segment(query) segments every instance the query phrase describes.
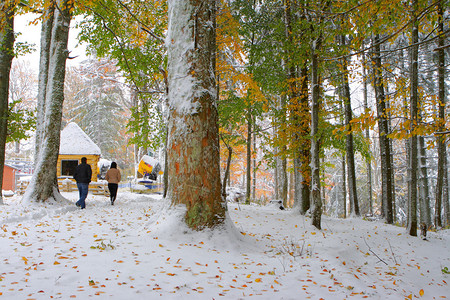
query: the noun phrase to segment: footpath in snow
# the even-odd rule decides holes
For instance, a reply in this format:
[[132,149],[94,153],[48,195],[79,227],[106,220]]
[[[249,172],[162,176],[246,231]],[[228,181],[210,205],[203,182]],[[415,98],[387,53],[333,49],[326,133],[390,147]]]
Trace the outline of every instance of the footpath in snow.
[[168,210],[165,201],[159,196],[142,195],[119,191],[118,199],[113,207],[107,197],[88,195],[86,210],[76,208],[77,193],[64,193],[69,203],[23,205],[17,196],[4,198],[6,204],[0,207],[0,299],[247,299],[447,299],[450,295],[450,274],[446,273],[450,267],[450,231],[430,232],[427,240],[408,236],[404,228],[354,218],[342,220],[323,217],[321,232],[310,225],[310,219],[271,206],[263,207],[230,203],[227,222],[222,228],[214,231],[192,232],[180,221],[183,211],[180,207]]

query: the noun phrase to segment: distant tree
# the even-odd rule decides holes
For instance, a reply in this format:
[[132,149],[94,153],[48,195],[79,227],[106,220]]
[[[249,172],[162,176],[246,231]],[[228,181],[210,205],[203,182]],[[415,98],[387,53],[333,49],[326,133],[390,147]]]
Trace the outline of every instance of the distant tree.
[[64,104],[64,109],[63,120],[66,122],[76,122],[92,139],[100,148],[102,153],[106,158],[115,159],[115,155],[118,155],[122,146],[127,144],[128,141],[121,135],[125,133],[126,128],[123,126],[126,122],[130,113],[129,109],[131,105],[126,99],[125,95],[126,91],[126,86],[122,81],[121,75],[113,61],[103,58],[103,59],[91,57],[76,68],[70,68],[67,73],[65,86],[66,88],[66,98]]
[[213,227],[224,222],[225,216],[225,206],[221,191],[219,145],[218,132],[218,117],[216,105],[217,98],[215,80],[215,54],[216,50],[215,37],[216,16],[215,5],[215,0],[200,1],[196,0],[169,0],[168,56],[169,104],[170,111],[168,129],[169,134],[168,145],[168,167],[169,177],[167,197],[171,200],[173,205],[182,204],[186,206],[185,222],[190,228],[201,230],[207,227]]

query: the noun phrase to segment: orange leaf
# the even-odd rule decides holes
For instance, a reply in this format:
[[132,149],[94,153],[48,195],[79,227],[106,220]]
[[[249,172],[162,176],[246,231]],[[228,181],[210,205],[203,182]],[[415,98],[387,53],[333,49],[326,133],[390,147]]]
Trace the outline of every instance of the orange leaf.
[[421,297],[422,296],[424,295],[424,291],[422,288],[419,293]]
[[257,278],[256,280],[255,278],[255,282],[261,282],[261,278]]
[[56,265],[61,264],[57,261],[56,261],[52,264]]

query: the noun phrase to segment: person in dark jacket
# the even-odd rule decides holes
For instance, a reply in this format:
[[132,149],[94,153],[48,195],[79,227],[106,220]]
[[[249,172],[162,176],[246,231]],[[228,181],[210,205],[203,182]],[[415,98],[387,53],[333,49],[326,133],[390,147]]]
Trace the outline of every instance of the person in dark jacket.
[[116,162],[112,162],[110,168],[107,172],[105,178],[108,182],[108,188],[110,192],[110,197],[111,205],[114,205],[114,202],[116,199],[118,187],[118,183],[120,182],[121,178],[121,174],[119,170],[118,171]]
[[81,164],[80,164],[76,167],[75,172],[73,176],[77,183],[77,185],[79,192],[79,199],[76,203],[76,206],[82,208],[80,209],[84,209],[86,205],[85,200],[88,194],[89,184],[91,181],[92,174],[92,170],[90,165],[85,162],[87,162],[87,158],[82,156],[81,160]]

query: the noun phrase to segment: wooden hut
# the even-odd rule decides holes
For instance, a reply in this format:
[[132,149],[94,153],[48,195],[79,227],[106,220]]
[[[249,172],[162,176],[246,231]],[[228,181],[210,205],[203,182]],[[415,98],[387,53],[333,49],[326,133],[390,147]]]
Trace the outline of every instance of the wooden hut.
[[15,191],[16,189],[16,175],[19,171],[18,169],[12,166],[5,164],[4,167],[3,174],[2,189],[6,191],[6,190]]
[[91,165],[92,171],[92,181],[97,181],[97,176],[99,172],[98,167],[98,163],[100,159],[101,153],[100,149],[76,123],[70,122],[61,132],[60,148],[57,166],[57,175],[59,179],[63,179],[67,178],[72,179],[76,166],[81,163],[81,158],[86,156],[88,165]]

